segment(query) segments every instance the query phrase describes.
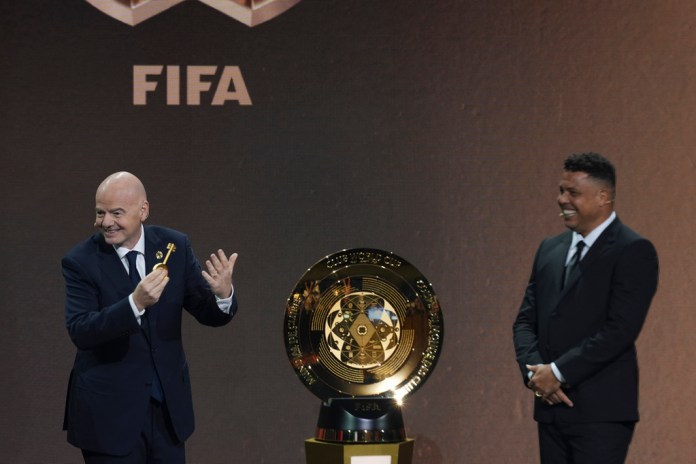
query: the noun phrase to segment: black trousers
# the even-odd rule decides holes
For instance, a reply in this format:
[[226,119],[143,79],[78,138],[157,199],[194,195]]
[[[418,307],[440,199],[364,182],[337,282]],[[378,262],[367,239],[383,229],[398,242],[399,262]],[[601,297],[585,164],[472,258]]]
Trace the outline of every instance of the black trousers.
[[635,427],[635,422],[602,422],[600,423],[566,423],[538,424],[541,464],[624,464]]
[[167,410],[165,405],[152,400],[149,405],[146,421],[135,449],[128,456],[113,456],[82,450],[83,457],[86,464],[185,464],[185,448],[183,443],[176,443]]

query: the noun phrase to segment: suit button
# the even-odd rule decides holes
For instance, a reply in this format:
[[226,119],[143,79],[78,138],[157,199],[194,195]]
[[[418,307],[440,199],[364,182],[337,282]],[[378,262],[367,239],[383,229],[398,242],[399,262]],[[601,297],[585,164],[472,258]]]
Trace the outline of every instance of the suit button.
[[154,355],[157,351],[157,350],[156,348],[152,348],[151,351]]
[[152,385],[152,381],[147,381],[149,382],[145,382],[145,385],[149,387],[153,386]]

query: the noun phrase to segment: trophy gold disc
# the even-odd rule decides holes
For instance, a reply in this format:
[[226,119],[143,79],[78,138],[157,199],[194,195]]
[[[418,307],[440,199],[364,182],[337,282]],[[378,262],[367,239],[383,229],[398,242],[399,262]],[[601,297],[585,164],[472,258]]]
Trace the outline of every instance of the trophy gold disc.
[[413,265],[392,253],[376,249],[361,249],[342,250],[322,259],[306,271],[288,298],[285,317],[284,331],[287,354],[297,375],[309,390],[324,401],[334,398],[392,398],[399,401],[423,385],[432,372],[441,351],[444,332],[443,321],[439,303],[431,284]]

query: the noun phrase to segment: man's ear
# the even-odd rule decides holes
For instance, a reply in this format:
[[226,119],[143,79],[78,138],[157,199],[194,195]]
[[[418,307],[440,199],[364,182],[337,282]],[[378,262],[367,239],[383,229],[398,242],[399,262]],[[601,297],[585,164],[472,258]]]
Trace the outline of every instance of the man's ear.
[[140,221],[143,222],[149,217],[149,203],[146,199],[141,206],[140,213]]
[[605,206],[612,204],[614,200],[613,201],[613,196],[611,191],[608,189],[600,189],[599,194],[600,205]]

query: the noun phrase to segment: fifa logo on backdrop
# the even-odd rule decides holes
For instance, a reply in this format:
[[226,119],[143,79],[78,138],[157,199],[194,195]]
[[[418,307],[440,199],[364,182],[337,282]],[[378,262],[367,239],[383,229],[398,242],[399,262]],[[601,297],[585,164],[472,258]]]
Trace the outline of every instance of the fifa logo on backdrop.
[[184,66],[183,80],[181,66],[175,65],[134,65],[133,70],[133,105],[140,106],[148,104],[148,95],[155,93],[164,94],[161,98],[165,97],[167,106],[177,106],[182,104],[182,87],[185,95],[184,104],[188,106],[201,106],[202,95],[206,93],[206,100],[210,100],[210,104],[214,106],[220,106],[229,101],[234,101],[243,106],[251,106],[252,102],[239,66],[225,66],[221,69],[217,66]]
[[[274,18],[283,13],[301,0],[197,0],[251,27],[255,26]],[[104,13],[129,25],[134,26],[186,0],[85,0]]]

